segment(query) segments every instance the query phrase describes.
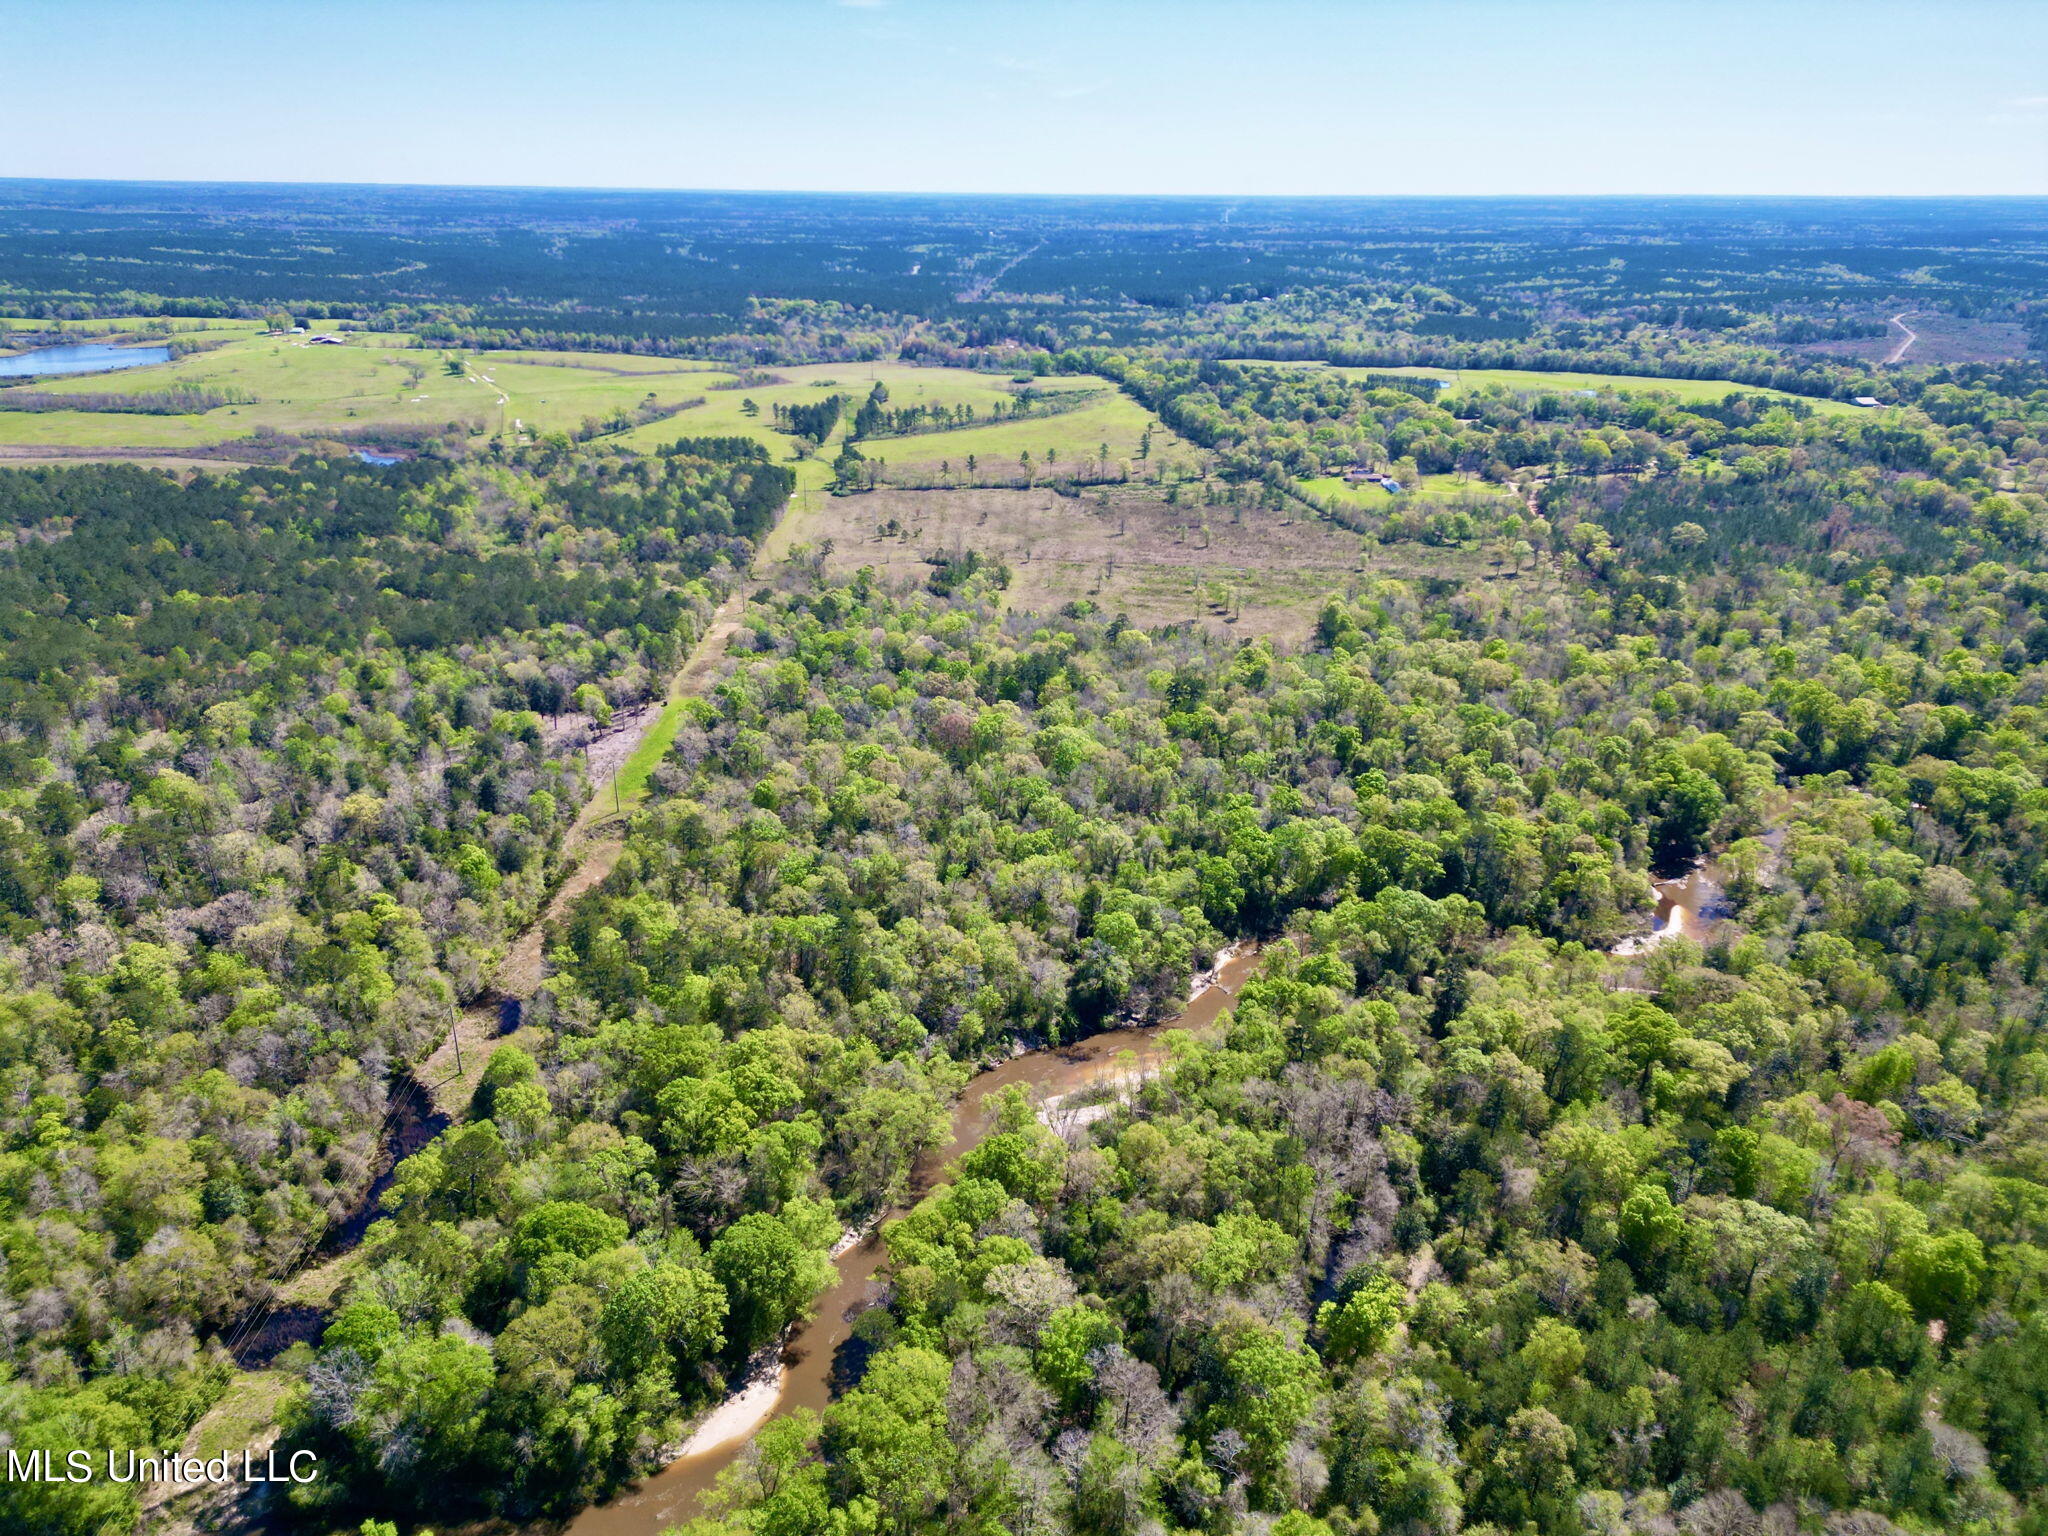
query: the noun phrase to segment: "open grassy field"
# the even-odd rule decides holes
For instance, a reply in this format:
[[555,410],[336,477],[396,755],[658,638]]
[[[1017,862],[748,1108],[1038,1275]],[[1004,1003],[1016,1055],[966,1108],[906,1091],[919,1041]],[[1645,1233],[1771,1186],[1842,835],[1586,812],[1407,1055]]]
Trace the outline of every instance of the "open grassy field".
[[[836,393],[861,402],[877,382],[886,386],[891,409],[917,405],[974,408],[982,422],[956,430],[874,439],[863,450],[887,465],[885,478],[932,482],[949,463],[955,480],[1024,480],[1021,455],[1030,453],[1037,476],[1106,462],[1113,469],[1192,470],[1200,456],[1106,380],[1081,377],[1034,382],[1042,392],[1084,396],[1077,408],[994,424],[986,419],[1026,386],[1005,375],[898,363],[805,365],[772,370],[772,381],[735,388],[735,374],[705,362],[631,355],[527,351],[462,354],[460,375],[445,370],[446,353],[405,335],[351,331],[342,346],[312,345],[305,336],[271,336],[255,321],[177,323],[176,336],[204,343],[204,350],[160,365],[36,381],[38,394],[136,395],[189,386],[252,399],[176,417],[121,411],[0,411],[0,453],[128,450],[170,455],[272,432],[298,435],[385,430],[413,435],[496,436],[515,443],[643,408],[701,404],[607,435],[606,442],[648,452],[684,436],[741,435],[763,442],[781,462],[796,462],[800,486],[810,492],[826,486],[846,423],[814,454],[774,426],[774,407],[814,403]],[[66,325],[65,336],[136,335],[142,321]],[[1152,456],[1137,461],[1147,427],[1152,429]],[[971,477],[965,463],[972,455],[980,471]]]
[[[887,387],[892,410],[914,405],[972,406],[984,416],[1013,399],[1020,386],[1006,376],[953,368],[879,363],[789,366],[771,370],[780,382],[706,391],[706,404],[672,419],[632,429],[612,441],[650,451],[681,436],[744,435],[768,445],[779,462],[796,462],[800,490],[815,493],[831,482],[830,465],[847,433],[846,417],[815,454],[798,458],[798,440],[774,428],[774,407],[814,403],[837,393],[859,403],[878,381]],[[1037,382],[1041,392],[1093,394],[1082,406],[1059,413],[947,431],[870,439],[860,445],[864,455],[885,465],[885,477],[934,481],[949,462],[955,480],[1023,478],[1018,456],[1028,450],[1042,475],[1048,450],[1055,454],[1054,471],[1092,461],[1106,442],[1112,465],[1134,458],[1147,425],[1153,426],[1153,464],[1192,467],[1196,454],[1140,406],[1118,393],[1109,381],[1083,376]],[[971,477],[965,466],[971,454],[979,468]],[[748,400],[758,408],[755,415],[745,413]]]
[[1476,554],[1411,545],[1371,546],[1327,522],[1245,508],[1237,522],[1231,508],[1171,507],[1136,485],[1098,489],[1067,498],[1047,489],[882,490],[853,496],[824,498],[795,524],[795,538],[813,544],[831,540],[828,568],[844,574],[869,566],[887,578],[920,582],[932,573],[928,557],[972,550],[1010,565],[1013,575],[1004,600],[1016,611],[1049,613],[1083,598],[1146,628],[1193,620],[1223,634],[1268,634],[1296,644],[1308,637],[1324,597],[1347,591],[1366,571],[1405,577],[1444,576],[1475,581],[1504,579]]
[[[1024,482],[1023,454],[1030,453],[1035,477],[1130,465],[1137,475],[1194,471],[1201,455],[1105,380],[1085,376],[1036,382],[1042,391],[1083,397],[1074,408],[1014,421],[986,422],[1024,386],[1005,375],[898,363],[806,365],[775,369],[772,382],[736,387],[734,373],[702,362],[628,355],[529,351],[462,354],[460,375],[445,370],[446,353],[403,335],[347,331],[345,346],[312,345],[304,336],[269,336],[258,322],[192,322],[177,335],[207,344],[205,350],[156,366],[37,381],[35,391],[55,395],[139,395],[183,386],[254,398],[186,416],[113,411],[0,411],[0,457],[119,452],[168,456],[273,432],[298,435],[376,431],[525,440],[651,406],[688,408],[605,436],[608,443],[649,452],[684,436],[741,435],[763,442],[778,461],[795,463],[800,489],[813,493],[828,485],[846,420],[814,454],[774,425],[774,407],[809,404],[839,393],[858,403],[880,382],[893,410],[915,405],[972,406],[983,422],[956,430],[873,439],[862,450],[884,465],[884,481]],[[1151,457],[1138,457],[1149,427]]]
[[1732,391],[1805,402],[1821,413],[1854,414],[1862,409],[1844,402],[1801,396],[1727,380],[1680,379],[1620,374],[1493,369],[1454,370],[1432,367],[1350,367],[1319,363],[1292,363],[1238,360],[1244,366],[1313,367],[1360,379],[1371,373],[1444,379],[1452,383],[1445,396],[1494,387],[1529,393],[1614,390],[1623,393],[1663,393],[1687,403],[1719,401]]
[[238,1374],[221,1400],[195,1425],[185,1441],[184,1453],[207,1459],[225,1454],[238,1458],[243,1449],[264,1442],[273,1432],[283,1400],[297,1384],[297,1378],[285,1371],[259,1370]]
[[1421,505],[1433,506],[1460,505],[1473,500],[1516,502],[1517,498],[1513,488],[1458,473],[1425,475],[1419,485],[1392,495],[1376,484],[1350,484],[1340,476],[1317,477],[1299,482],[1302,491],[1334,502],[1375,512],[1392,512]]
[[[956,406],[969,403],[983,414],[1014,397],[1014,388],[1004,376],[954,368],[913,366],[899,363],[845,363],[779,367],[769,371],[781,382],[711,392],[705,407],[688,413],[687,421],[656,423],[624,434],[620,440],[630,446],[652,448],[682,435],[738,434],[754,437],[787,455],[796,440],[774,429],[773,407],[816,403],[836,393],[848,397],[856,408],[877,382],[886,385],[893,410],[917,404]],[[742,408],[751,399],[759,412],[749,417]],[[832,437],[835,443],[843,434],[843,428]]]
[[[409,336],[352,331],[345,346],[310,346],[304,337],[271,337],[247,322],[239,328],[210,328],[190,333],[191,338],[223,344],[161,365],[39,381],[34,388],[49,394],[137,394],[185,385],[251,395],[255,401],[190,415],[164,416],[102,411],[0,412],[0,445],[178,448],[208,446],[246,437],[261,429],[302,434],[381,427],[438,432],[533,433],[574,429],[587,418],[637,408],[650,394],[663,406],[706,395],[708,385],[730,375],[660,358],[661,369],[627,370],[571,366],[541,356],[465,356],[462,376],[447,374],[440,351],[416,347]],[[670,425],[669,437],[688,429]]]
[[[1082,377],[1056,381],[1061,390],[1093,389],[1097,392],[1079,407],[1050,415],[947,431],[865,441],[859,445],[866,457],[883,462],[882,482],[924,483],[940,479],[947,471],[960,482],[1019,479],[1026,475],[1021,455],[1029,453],[1035,475],[1116,472],[1128,464],[1133,477],[1159,472],[1191,475],[1201,461],[1200,450],[1176,436],[1148,411],[1105,381]],[[1152,436],[1150,458],[1141,462],[1138,456],[1148,427]],[[971,475],[966,466],[971,455],[977,462]]]
[[[211,445],[251,435],[260,427],[292,433],[389,423],[437,429],[452,421],[482,421],[486,399],[481,385],[450,379],[443,390],[435,354],[407,350],[405,339],[381,336],[339,347],[308,346],[302,338],[275,338],[252,333],[215,348],[156,366],[41,381],[35,387],[45,394],[133,394],[186,386],[244,392],[256,401],[191,415],[161,416],[112,412],[0,412],[0,443],[178,448]],[[421,383],[411,385],[407,366],[422,370]]]
[[556,351],[493,350],[476,356],[483,362],[503,362],[554,367],[572,367],[596,373],[619,376],[662,375],[681,372],[729,376],[721,364],[701,360],[623,353],[595,353]]

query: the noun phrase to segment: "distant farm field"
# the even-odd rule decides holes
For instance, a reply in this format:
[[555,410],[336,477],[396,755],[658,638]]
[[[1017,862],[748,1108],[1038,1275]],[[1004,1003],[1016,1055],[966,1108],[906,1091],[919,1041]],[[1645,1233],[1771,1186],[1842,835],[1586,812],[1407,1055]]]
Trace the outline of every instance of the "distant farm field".
[[[1174,434],[1142,406],[1116,390],[1108,381],[1083,376],[1058,379],[1058,392],[1094,391],[1092,396],[1076,407],[1047,415],[947,431],[862,441],[860,451],[884,465],[880,478],[886,483],[928,483],[948,476],[966,483],[1020,481],[1031,477],[1120,475],[1127,469],[1133,477],[1194,473],[1202,459],[1201,451]],[[1149,457],[1141,458],[1150,429]]]
[[[777,449],[778,458],[794,451],[797,439],[775,429],[774,408],[817,403],[836,394],[848,398],[848,416],[879,382],[888,390],[888,406],[894,410],[918,404],[951,406],[970,405],[984,415],[1013,398],[1014,390],[1002,376],[955,368],[928,368],[902,364],[862,364],[842,363],[783,367],[767,370],[777,382],[710,391],[706,406],[689,413],[687,421],[658,423],[623,434],[620,440],[628,446],[650,449],[685,435],[733,434],[751,436]],[[834,441],[844,436],[844,424],[833,435]],[[752,415],[745,410],[748,401],[757,409]]]
[[1493,369],[1454,370],[1434,367],[1355,367],[1316,363],[1279,363],[1247,358],[1239,364],[1248,367],[1314,367],[1359,380],[1370,374],[1443,379],[1451,386],[1442,393],[1447,397],[1492,387],[1527,393],[1613,390],[1623,394],[1665,394],[1687,403],[1717,402],[1733,392],[1802,402],[1825,414],[1856,414],[1862,409],[1845,402],[1792,394],[1783,391],[1726,380],[1702,380],[1604,373]]
[[237,402],[182,416],[104,410],[0,411],[0,444],[174,449],[216,445],[267,431],[307,435],[381,428],[418,432],[517,436],[578,428],[587,420],[651,405],[664,409],[707,394],[708,385],[730,375],[661,358],[659,370],[597,369],[519,355],[463,354],[460,374],[448,373],[443,353],[390,333],[348,332],[338,347],[312,343],[304,336],[272,337],[247,324],[239,329],[209,328],[180,337],[223,344],[160,365],[36,381],[34,391],[50,395],[144,395],[176,388],[214,390]]
[[[81,397],[80,410],[0,410],[0,449],[179,452],[214,447],[268,434],[496,438],[510,445],[560,431],[650,453],[682,437],[740,435],[762,442],[779,462],[794,462],[806,490],[826,486],[853,412],[879,383],[890,411],[923,406],[973,415],[963,426],[870,438],[859,445],[885,482],[1023,483],[1062,476],[1191,475],[1203,457],[1105,379],[1084,376],[1020,381],[1001,374],[899,363],[804,365],[765,370],[766,378],[742,384],[735,372],[699,361],[626,355],[528,351],[449,353],[400,334],[348,330],[339,346],[265,333],[258,322],[191,322],[175,335],[203,349],[159,365],[38,380],[25,387],[37,395]],[[816,403],[836,394],[848,401],[840,423],[816,449],[776,425],[777,408]],[[205,410],[172,415],[107,408],[107,397],[144,397],[174,390],[207,390],[226,402]],[[1040,413],[997,421],[1027,389],[1037,394]],[[62,339],[88,339],[85,329],[67,325]],[[134,337],[145,322],[131,322],[114,334]]]
[[[381,335],[334,347],[308,345],[304,338],[279,338],[250,334],[226,341],[225,345],[154,366],[36,381],[35,391],[50,395],[139,395],[176,388],[211,389],[253,399],[203,412],[171,416],[98,410],[32,412],[0,411],[0,443],[80,446],[197,447],[248,437],[265,428],[282,432],[313,432],[382,424],[442,428],[451,421],[482,421],[487,398],[481,385],[450,379],[446,389],[425,380],[440,369],[435,354],[407,349],[405,339]],[[421,382],[409,384],[408,365],[421,370]]]

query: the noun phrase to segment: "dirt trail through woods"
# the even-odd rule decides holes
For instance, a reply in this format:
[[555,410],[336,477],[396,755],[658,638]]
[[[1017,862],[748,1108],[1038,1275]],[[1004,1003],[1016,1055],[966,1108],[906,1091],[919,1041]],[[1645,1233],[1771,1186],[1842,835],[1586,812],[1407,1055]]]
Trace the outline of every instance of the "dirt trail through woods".
[[1890,318],[1889,324],[1897,327],[1902,334],[1902,338],[1885,359],[1885,364],[1895,364],[1901,362],[1907,352],[1918,339],[1918,334],[1905,324],[1905,311]]
[[[623,849],[622,816],[612,790],[617,772],[597,787],[566,839],[566,852],[574,865],[539,917],[514,939],[495,971],[485,995],[460,1013],[453,1029],[416,1072],[440,1113],[459,1118],[473,1093],[492,1044],[505,1030],[504,1002],[528,999],[544,978],[543,948],[547,929],[577,899],[602,882],[612,871]],[[701,692],[718,670],[747,599],[743,575],[672,679],[668,697],[671,702]],[[664,718],[665,710],[650,712],[639,727],[632,749]],[[630,748],[618,761],[621,772],[633,753]]]

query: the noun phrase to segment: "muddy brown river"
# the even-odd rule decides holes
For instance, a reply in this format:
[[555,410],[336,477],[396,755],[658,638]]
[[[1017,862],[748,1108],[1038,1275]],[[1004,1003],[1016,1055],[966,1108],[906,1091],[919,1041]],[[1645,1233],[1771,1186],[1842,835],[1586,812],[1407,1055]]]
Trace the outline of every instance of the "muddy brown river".
[[[879,1235],[872,1230],[836,1258],[837,1279],[819,1302],[813,1320],[800,1328],[784,1349],[779,1369],[722,1403],[686,1445],[683,1454],[632,1490],[603,1505],[589,1507],[567,1524],[567,1536],[652,1536],[693,1516],[700,1497],[770,1418],[801,1407],[822,1411],[834,1396],[835,1361],[851,1338],[855,1319],[879,1298],[876,1277],[887,1254]],[[988,1135],[996,1118],[990,1097],[1018,1084],[1042,1101],[1154,1071],[1165,1056],[1164,1032],[1210,1025],[1226,1011],[1259,957],[1249,948],[1223,961],[1210,985],[1195,996],[1181,1014],[1159,1025],[1105,1032],[1074,1043],[1019,1055],[978,1075],[967,1085],[953,1114],[951,1142],[920,1161],[913,1178],[913,1198],[931,1189],[948,1165]]]
[[1623,956],[1640,955],[1670,938],[1683,937],[1708,943],[1714,923],[1731,913],[1723,888],[1725,878],[1719,864],[1710,860],[1695,865],[1680,878],[1652,881],[1657,900],[1650,932],[1625,938],[1610,952]]

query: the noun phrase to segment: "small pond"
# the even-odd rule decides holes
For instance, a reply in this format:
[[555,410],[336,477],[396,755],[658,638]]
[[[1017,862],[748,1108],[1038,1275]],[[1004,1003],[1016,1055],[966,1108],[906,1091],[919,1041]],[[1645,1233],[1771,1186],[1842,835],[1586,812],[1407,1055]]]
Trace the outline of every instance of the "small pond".
[[108,343],[82,343],[33,350],[13,356],[0,357],[0,378],[42,377],[118,370],[163,363],[171,359],[168,346],[121,346]]

